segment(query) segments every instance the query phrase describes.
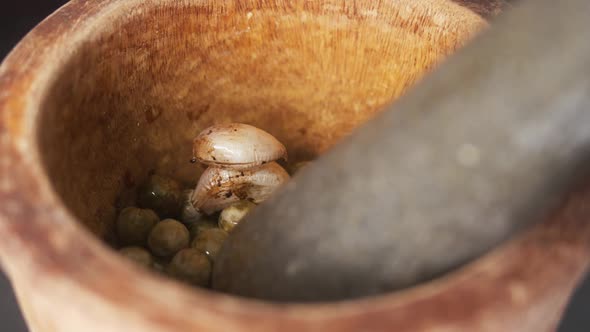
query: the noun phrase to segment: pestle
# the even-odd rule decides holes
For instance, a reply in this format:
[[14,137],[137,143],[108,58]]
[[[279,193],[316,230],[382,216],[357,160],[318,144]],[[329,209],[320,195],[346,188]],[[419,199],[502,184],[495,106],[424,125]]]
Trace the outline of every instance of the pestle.
[[312,302],[356,298],[396,290],[435,278],[476,258],[543,218],[579,178],[588,157],[590,145],[590,44],[587,39],[590,34],[590,3],[577,0],[554,1],[543,0],[543,4],[528,0],[499,18],[493,27],[449,59],[411,91],[298,174],[290,183],[257,209],[232,232],[217,258],[213,276],[213,288],[238,295],[283,302]]

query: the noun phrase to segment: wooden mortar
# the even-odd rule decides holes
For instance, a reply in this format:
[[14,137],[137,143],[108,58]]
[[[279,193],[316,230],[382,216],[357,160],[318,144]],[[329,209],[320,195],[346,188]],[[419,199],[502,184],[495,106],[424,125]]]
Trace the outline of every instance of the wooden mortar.
[[262,1],[75,0],[59,10],[31,32],[0,66],[0,243],[1,263],[11,279],[32,332],[67,331],[281,331],[553,331],[573,287],[587,267],[588,237],[588,187],[572,195],[554,216],[528,233],[450,275],[404,291],[363,299],[323,304],[274,304],[235,298],[185,286],[132,266],[96,238],[111,240],[116,203],[154,170],[193,183],[200,173],[189,163],[192,138],[199,130],[212,124],[233,121],[250,123],[268,131],[285,143],[294,162],[316,157],[401,94],[440,61],[488,25],[487,20],[503,8],[504,1],[357,1],[329,0],[321,2],[272,0]]

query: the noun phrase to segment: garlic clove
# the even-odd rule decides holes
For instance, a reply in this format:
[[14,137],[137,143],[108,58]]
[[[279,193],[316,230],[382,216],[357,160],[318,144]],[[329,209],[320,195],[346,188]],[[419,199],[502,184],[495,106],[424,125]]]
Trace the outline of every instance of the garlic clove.
[[224,208],[221,212],[218,221],[218,227],[229,233],[233,230],[248,213],[253,210],[256,206],[255,204],[249,201],[241,201]]
[[203,173],[194,192],[191,200],[195,208],[199,211],[206,214],[211,214],[221,210],[228,206],[241,200],[247,200],[257,204],[261,203],[265,200],[277,189],[290,179],[288,174],[276,161],[253,168],[241,170],[232,168],[210,167]]
[[239,169],[244,169],[280,159],[287,159],[287,151],[284,145],[278,141],[275,137],[265,131],[250,125],[237,123],[231,123],[211,126],[203,131],[194,139],[193,146],[193,160],[212,166],[229,167]]
[[202,219],[202,215],[196,210],[191,201],[191,197],[193,196],[193,190],[184,190],[183,193],[183,206],[181,211],[180,220],[183,224],[189,225],[197,222]]

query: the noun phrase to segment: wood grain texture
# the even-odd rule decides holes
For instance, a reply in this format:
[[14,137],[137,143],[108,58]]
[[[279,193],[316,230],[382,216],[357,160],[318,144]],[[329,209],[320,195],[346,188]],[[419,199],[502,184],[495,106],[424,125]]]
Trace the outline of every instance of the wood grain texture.
[[195,290],[137,269],[124,261],[93,236],[106,237],[112,232],[113,206],[121,189],[140,182],[150,168],[194,182],[198,174],[189,164],[191,140],[197,131],[216,122],[239,121],[255,124],[277,136],[292,153],[294,162],[319,155],[402,93],[439,62],[487,25],[480,13],[446,0],[410,1],[195,1],[75,0],[50,17],[23,40],[0,67],[0,236],[0,260],[13,282],[26,317],[35,332],[74,331],[391,331],[552,331],[573,286],[587,266],[588,209],[589,187],[575,194],[550,221],[461,270],[433,282],[401,292],[361,300],[311,305],[275,305]]
[[[116,194],[122,190],[126,178],[133,184],[139,183],[151,169],[193,183],[198,177],[193,164],[189,164],[191,140],[200,130],[213,124],[231,121],[249,123],[266,130],[285,143],[293,161],[310,159],[321,153],[404,91],[444,56],[451,53],[486,23],[467,9],[452,4],[445,7],[436,1],[420,2],[377,2],[358,7],[352,2],[328,1],[322,4],[311,2],[292,3],[277,1],[274,7],[255,2],[228,3],[224,7],[205,4],[180,7],[164,2],[157,6],[147,4],[134,7],[127,16],[111,19],[109,25],[93,36],[94,42],[83,44],[60,69],[43,105],[39,135],[40,150],[51,150],[57,142],[69,142],[67,151],[41,155],[56,189],[76,215],[96,233],[107,234],[111,226],[103,220],[113,220],[113,202]],[[84,174],[74,182],[62,174]]]

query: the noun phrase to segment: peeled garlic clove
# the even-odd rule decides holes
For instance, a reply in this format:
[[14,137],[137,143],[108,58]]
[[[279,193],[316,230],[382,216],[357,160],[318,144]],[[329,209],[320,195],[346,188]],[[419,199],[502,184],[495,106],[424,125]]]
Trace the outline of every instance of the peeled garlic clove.
[[253,209],[257,206],[249,201],[241,201],[231,205],[223,209],[219,217],[218,224],[220,228],[227,232],[231,232],[235,226],[237,226],[242,219]]
[[202,175],[193,194],[192,203],[197,210],[206,214],[210,214],[223,209],[228,206],[241,200],[248,200],[254,203],[260,203],[267,199],[274,191],[289,180],[289,175],[282,167],[275,162],[271,162],[254,168],[241,170],[231,168],[209,167]]
[[287,152],[285,146],[281,143],[273,136],[265,131],[250,125],[237,123],[232,123],[212,126],[204,130],[194,139],[193,146],[193,159],[205,164],[215,166],[224,166],[239,169],[244,169],[283,158],[287,160]]
[[188,225],[196,223],[201,220],[202,216],[196,209],[191,202],[191,198],[193,194],[193,190],[185,190],[183,193],[183,206],[181,212],[180,221],[185,224]]

